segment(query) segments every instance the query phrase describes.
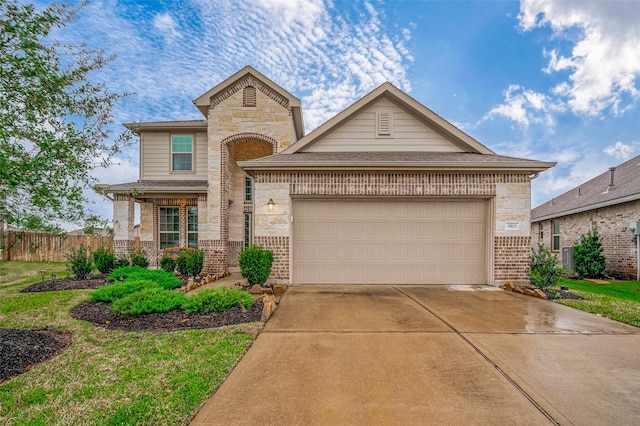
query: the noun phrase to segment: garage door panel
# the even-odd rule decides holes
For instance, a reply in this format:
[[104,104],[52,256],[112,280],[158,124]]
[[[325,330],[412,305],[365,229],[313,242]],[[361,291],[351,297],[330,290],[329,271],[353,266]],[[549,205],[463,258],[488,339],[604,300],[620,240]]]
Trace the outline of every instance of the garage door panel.
[[293,247],[293,282],[297,284],[452,284],[456,283],[481,284],[486,282],[486,201],[422,201],[418,202],[379,200],[373,201],[351,200],[294,200]]

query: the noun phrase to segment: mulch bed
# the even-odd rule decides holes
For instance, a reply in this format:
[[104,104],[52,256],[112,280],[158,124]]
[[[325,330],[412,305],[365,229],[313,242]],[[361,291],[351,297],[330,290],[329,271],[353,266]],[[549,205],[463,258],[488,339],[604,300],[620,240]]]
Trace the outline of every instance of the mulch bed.
[[82,280],[70,278],[62,278],[54,280],[48,280],[39,282],[29,286],[21,290],[20,293],[42,292],[49,291],[68,290],[91,289],[95,289],[108,283],[105,282],[106,275],[93,275],[87,279]]
[[112,303],[93,302],[89,301],[71,310],[71,316],[77,319],[87,321],[104,328],[131,331],[169,331],[176,330],[213,328],[251,322],[257,322],[261,320],[263,305],[262,301],[257,301],[253,306],[247,309],[236,307],[220,313],[187,313],[180,308],[166,313],[156,313],[131,316],[118,313],[111,310]]
[[71,342],[70,334],[66,333],[60,333],[48,330],[0,329],[0,384],[10,378],[23,373],[31,369],[37,364],[47,360],[57,355],[69,346]]

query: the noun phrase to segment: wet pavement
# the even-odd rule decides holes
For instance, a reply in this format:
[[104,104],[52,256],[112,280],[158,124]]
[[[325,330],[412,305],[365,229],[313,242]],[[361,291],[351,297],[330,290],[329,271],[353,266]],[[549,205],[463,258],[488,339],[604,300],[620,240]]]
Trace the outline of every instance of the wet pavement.
[[192,425],[237,424],[431,424],[640,424],[640,329],[550,302],[485,286],[294,286],[289,289],[275,314],[238,365],[193,421]]

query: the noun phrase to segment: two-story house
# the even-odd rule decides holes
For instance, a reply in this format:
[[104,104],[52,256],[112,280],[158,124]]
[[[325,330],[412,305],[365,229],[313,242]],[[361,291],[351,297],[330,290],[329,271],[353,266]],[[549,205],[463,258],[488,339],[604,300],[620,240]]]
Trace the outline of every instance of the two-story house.
[[106,187],[114,198],[114,248],[119,255],[133,250],[134,203],[140,204],[140,244],[154,260],[165,246],[190,246],[204,249],[206,270],[219,273],[235,267],[241,247],[254,243],[275,251],[272,279],[297,284],[501,284],[507,281],[527,282],[530,245],[530,179],[555,164],[500,156],[389,83],[385,83],[305,136],[300,100],[248,65],[193,101],[205,119],[193,121],[127,123],[140,136],[140,181]]

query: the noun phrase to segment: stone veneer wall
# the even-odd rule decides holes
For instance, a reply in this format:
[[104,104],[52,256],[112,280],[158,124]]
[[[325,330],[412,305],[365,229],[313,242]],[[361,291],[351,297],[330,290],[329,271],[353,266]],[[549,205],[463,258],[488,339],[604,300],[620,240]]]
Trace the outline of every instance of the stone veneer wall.
[[[289,277],[289,240],[290,196],[303,195],[336,196],[390,196],[448,197],[483,197],[495,199],[495,206],[494,271],[494,283],[498,285],[511,281],[515,283],[528,283],[530,239],[529,233],[530,207],[530,182],[527,174],[475,173],[404,173],[382,172],[316,172],[312,173],[294,172],[257,172],[255,178],[256,192],[254,241],[267,244],[283,253],[277,268],[282,277]],[[506,221],[517,221],[522,228],[514,232],[505,230]],[[268,211],[264,204],[271,198],[276,202],[276,211]]]
[[[261,142],[272,146],[272,152],[278,152],[295,142],[295,133],[292,118],[291,108],[288,100],[251,75],[247,75],[211,98],[208,119],[208,176],[209,188],[207,200],[207,208],[209,216],[209,225],[208,240],[203,247],[207,253],[206,268],[211,272],[217,273],[226,271],[226,267],[237,263],[238,245],[229,239],[237,240],[237,232],[229,226],[230,214],[229,201],[232,196],[233,187],[231,174],[233,167],[227,167],[230,160],[230,147],[248,142]],[[256,106],[243,106],[243,89],[250,86],[256,89]],[[235,207],[234,220],[241,217],[240,210],[243,206],[236,202]],[[242,190],[238,179],[238,190]]]
[[238,257],[244,245],[244,241],[228,241],[228,248],[227,267],[238,267]]
[[[579,240],[580,236],[586,234],[591,228],[591,219],[595,220],[601,239],[603,247],[603,253],[606,259],[606,274],[618,277],[635,279],[637,275],[637,245],[631,241],[632,236],[629,230],[629,223],[640,221],[640,200],[625,203],[557,218],[560,223],[560,247],[574,246]],[[531,243],[534,248],[541,242],[547,248],[551,249],[552,233],[551,220],[533,223],[531,229]],[[538,223],[543,223],[543,235],[540,239]],[[562,265],[562,251],[556,252]]]

